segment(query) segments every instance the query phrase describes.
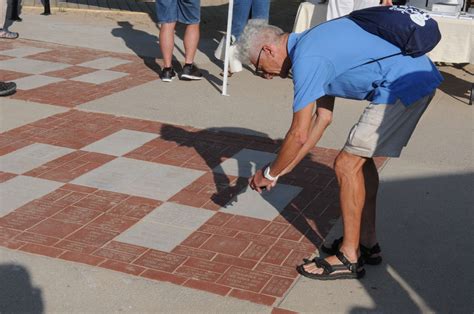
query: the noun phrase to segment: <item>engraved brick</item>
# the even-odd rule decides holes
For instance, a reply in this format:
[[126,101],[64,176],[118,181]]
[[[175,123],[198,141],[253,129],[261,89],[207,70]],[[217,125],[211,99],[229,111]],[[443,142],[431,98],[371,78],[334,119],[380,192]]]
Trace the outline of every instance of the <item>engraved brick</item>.
[[49,217],[64,209],[64,206],[48,202],[43,202],[39,200],[35,200],[15,210],[18,213],[34,216],[45,217],[43,218]]
[[120,242],[116,241],[112,241],[108,243],[103,247],[105,248],[117,251],[128,253],[134,255],[140,255],[144,253],[144,252],[149,249],[146,248],[130,244]]
[[281,297],[286,293],[293,283],[294,280],[292,279],[275,276],[268,282],[268,284],[263,288],[262,293],[274,296]]
[[69,240],[91,245],[96,246],[101,246],[112,239],[116,237],[118,233],[110,231],[93,228],[89,227],[86,227],[80,230],[79,230],[67,238]]
[[146,270],[145,269],[145,268],[138,266],[113,260],[107,260],[99,265],[99,267],[106,268],[108,269],[117,271],[134,275],[139,275]]
[[64,240],[54,245],[56,246],[55,247],[61,248],[69,251],[73,251],[86,254],[90,254],[91,253],[97,249],[97,247],[88,245],[81,243]]
[[99,211],[86,208],[82,208],[74,206],[69,206],[63,210],[52,217],[54,219],[66,222],[72,223],[76,223],[84,225],[90,222],[97,217],[103,213]]
[[168,273],[165,272],[148,269],[140,275],[140,276],[151,279],[160,281],[169,282],[180,285],[187,281],[187,278]]
[[184,285],[184,286],[196,289],[202,290],[220,295],[225,296],[228,294],[231,289],[231,288],[220,285],[214,283],[203,281],[191,279],[189,279]]
[[49,218],[43,221],[34,227],[28,230],[31,232],[36,233],[43,235],[59,238],[62,238],[70,234],[81,227],[83,225],[73,223],[69,223]]
[[220,254],[218,254],[213,260],[213,261],[221,263],[248,269],[252,269],[257,263],[256,261],[247,259],[240,258],[228,255]]
[[25,232],[21,234],[15,239],[20,240],[26,242],[34,243],[43,245],[47,246],[51,246],[60,241],[60,239],[56,238],[28,232]]
[[172,272],[180,265],[186,260],[186,257],[154,250],[150,250],[150,251],[146,253],[133,263],[135,264],[146,267],[168,272]]
[[283,262],[287,257],[291,251],[291,249],[284,248],[278,247],[272,247],[262,260],[262,262],[278,265],[281,265]]
[[254,260],[258,260],[257,261],[261,259],[269,249],[268,245],[263,245],[255,243],[252,243],[248,248],[240,257],[250,259]]
[[67,251],[58,257],[65,260],[77,262],[90,265],[95,266],[99,264],[105,260],[104,258],[94,256],[77,252]]
[[247,240],[256,243],[269,246],[272,245],[278,241],[278,238],[268,236],[264,235],[255,234],[246,232],[239,232],[235,237],[235,238]]
[[88,196],[77,203],[75,206],[88,208],[105,212],[106,211],[119,204],[122,200],[126,198],[124,195],[116,193],[109,192],[108,191],[106,195],[103,191],[98,191],[94,194]]
[[179,254],[177,255],[190,256],[195,257],[203,259],[210,260],[216,255],[216,254],[217,253],[204,250],[189,247],[183,246],[178,246],[172,250],[172,253]]
[[276,275],[283,276],[291,278],[295,278],[299,275],[298,274],[296,270],[295,267],[289,267],[279,266],[271,264],[259,263],[255,268],[255,270],[266,273]]
[[222,226],[230,220],[235,215],[224,213],[218,212],[206,222],[206,225],[221,226]]
[[179,268],[174,271],[174,274],[188,278],[193,279],[205,281],[214,282],[221,277],[221,274],[205,270],[193,268],[192,267],[180,266]]
[[88,225],[91,227],[118,232],[120,233],[124,231],[136,223],[138,220],[124,217],[119,217],[114,215],[104,214],[93,221]]
[[259,292],[265,285],[269,281],[271,277],[270,275],[254,271],[247,270],[235,267],[231,267],[217,283],[241,289],[248,290],[255,292]]
[[137,256],[135,255],[130,254],[122,252],[112,250],[101,248],[94,252],[93,255],[106,258],[108,259],[115,260],[123,262],[130,263],[134,260],[135,260]]
[[1,218],[0,219],[0,226],[1,226],[18,230],[25,230],[29,228],[30,228],[44,219],[43,217],[27,215],[19,213],[13,212]]
[[238,231],[231,229],[221,227],[217,226],[210,225],[204,224],[197,230],[204,233],[220,235],[224,236],[233,237],[238,233]]
[[259,294],[247,291],[237,290],[239,289],[234,289],[230,292],[229,296],[235,297],[236,298],[253,302],[265,305],[270,306],[274,304],[277,298],[266,295],[260,294]]
[[222,273],[226,271],[230,266],[225,264],[213,262],[195,258],[190,258],[182,265],[205,270],[206,270],[218,273]]
[[207,240],[211,237],[211,235],[206,233],[199,232],[195,232],[192,234],[186,239],[181,243],[181,245],[198,248],[199,247]]
[[293,251],[284,262],[283,265],[284,266],[291,267],[295,267],[302,264],[303,262],[303,258],[307,258],[312,254],[310,254],[306,252],[297,251]]
[[238,256],[246,249],[249,244],[249,242],[245,240],[236,239],[222,236],[218,235],[214,235],[213,237],[209,239],[206,243],[203,244],[201,248],[207,250],[225,254],[229,255]]
[[241,231],[256,233],[260,233],[269,223],[269,221],[248,217],[240,216],[236,215],[227,222],[223,227],[235,229]]
[[274,222],[273,222],[267,226],[262,232],[261,234],[264,235],[266,235],[274,237],[279,237],[288,227],[288,225]]
[[284,239],[279,239],[275,245],[276,247],[280,247],[289,249],[293,249],[299,251],[307,252],[311,253],[317,250],[317,246],[308,243],[304,243],[292,241]]
[[21,247],[20,250],[27,252],[32,253],[43,255],[51,257],[57,257],[64,252],[63,251],[63,250],[47,246],[39,245],[40,244],[27,243],[27,244]]

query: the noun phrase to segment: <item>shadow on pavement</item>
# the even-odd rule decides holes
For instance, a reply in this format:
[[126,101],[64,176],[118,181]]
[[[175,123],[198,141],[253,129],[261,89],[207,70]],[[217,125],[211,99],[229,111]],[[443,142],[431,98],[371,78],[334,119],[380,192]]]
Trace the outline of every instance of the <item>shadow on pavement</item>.
[[379,195],[378,228],[384,262],[381,266],[366,266],[367,276],[360,281],[375,305],[370,308],[354,307],[351,313],[417,313],[424,312],[447,313],[471,313],[474,308],[474,300],[471,295],[474,290],[474,273],[470,269],[474,260],[473,245],[474,233],[472,228],[474,199],[472,192],[474,188],[474,172],[468,171],[464,174],[457,174],[416,178],[398,179],[382,182]]
[[445,80],[438,88],[448,95],[466,104],[471,104],[472,98],[473,97],[472,92],[474,82],[473,77],[474,73],[471,73],[468,68],[469,64],[457,64],[452,67],[456,69],[461,73],[465,73],[467,77],[464,79],[463,75],[456,75],[447,71],[448,70],[453,70],[453,69],[442,67],[438,67]]
[[28,270],[23,266],[16,264],[0,264],[0,313],[44,313],[44,308],[41,289],[33,286],[31,280]]

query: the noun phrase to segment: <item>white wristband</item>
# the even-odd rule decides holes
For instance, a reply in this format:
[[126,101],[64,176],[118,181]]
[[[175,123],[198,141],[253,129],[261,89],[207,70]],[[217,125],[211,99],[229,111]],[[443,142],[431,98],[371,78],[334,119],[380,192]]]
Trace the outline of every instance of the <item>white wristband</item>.
[[264,171],[263,174],[263,176],[267,179],[271,181],[276,181],[278,178],[278,176],[274,177],[270,175],[270,166],[267,166]]

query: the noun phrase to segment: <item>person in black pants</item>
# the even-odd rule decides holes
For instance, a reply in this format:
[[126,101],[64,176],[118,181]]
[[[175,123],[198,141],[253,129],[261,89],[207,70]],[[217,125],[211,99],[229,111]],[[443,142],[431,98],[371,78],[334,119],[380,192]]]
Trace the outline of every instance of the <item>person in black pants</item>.
[[19,15],[19,4],[20,0],[11,0],[12,2],[11,18],[10,18],[11,20],[21,22],[22,20]]

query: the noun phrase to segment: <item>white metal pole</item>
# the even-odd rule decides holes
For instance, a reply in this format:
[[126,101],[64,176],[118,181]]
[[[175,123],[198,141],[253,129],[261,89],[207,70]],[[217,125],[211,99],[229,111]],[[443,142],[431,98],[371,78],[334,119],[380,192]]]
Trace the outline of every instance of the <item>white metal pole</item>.
[[234,0],[229,0],[228,18],[227,23],[227,28],[226,37],[225,48],[224,69],[223,78],[222,95],[227,96],[228,96],[227,91],[228,74],[229,64],[229,55],[231,36],[231,31],[233,15],[233,4]]

